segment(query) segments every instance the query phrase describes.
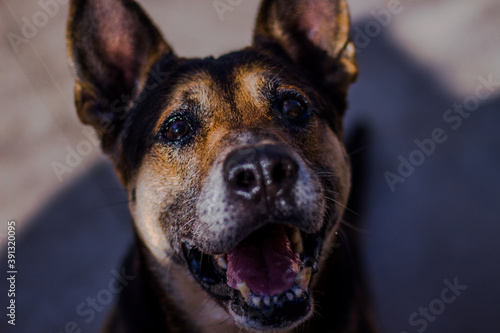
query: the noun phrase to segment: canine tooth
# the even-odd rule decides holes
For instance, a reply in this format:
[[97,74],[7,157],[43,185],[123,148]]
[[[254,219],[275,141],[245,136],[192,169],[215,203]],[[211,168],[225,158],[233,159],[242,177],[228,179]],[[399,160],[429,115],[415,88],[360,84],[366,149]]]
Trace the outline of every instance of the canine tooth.
[[263,301],[266,306],[270,306],[271,302],[271,300],[269,296],[265,296],[263,299]]
[[227,269],[227,261],[225,257],[221,255],[216,255],[218,256],[215,256],[217,263],[221,268],[226,269]]
[[294,298],[292,293],[290,292],[286,292],[286,296],[289,301],[293,300],[293,298]]
[[290,239],[292,243],[292,244],[296,244],[300,242],[302,242],[302,238],[299,229],[295,227],[293,227],[291,232],[291,236]]
[[298,228],[294,227],[291,230],[290,240],[292,245],[293,252],[296,254],[299,254],[303,252],[303,244],[301,234]]
[[301,255],[299,254],[303,252],[303,245],[302,242],[298,243],[294,245],[293,246],[293,252],[297,255]]
[[274,304],[278,304],[278,300],[279,302],[278,297],[279,296],[274,296],[273,298],[273,302]]
[[293,288],[292,289],[293,293],[294,293],[296,298],[300,298],[301,294],[302,296],[303,291],[302,289],[295,287]]
[[295,280],[300,288],[300,289],[305,290],[306,290],[309,283],[311,277],[312,269],[309,267],[305,267],[297,275]]
[[251,292],[249,288],[245,282],[242,282],[237,284],[237,287],[247,302],[248,301],[249,301],[251,297]]
[[252,298],[252,302],[256,307],[260,307],[261,303],[261,298],[257,296],[253,296]]

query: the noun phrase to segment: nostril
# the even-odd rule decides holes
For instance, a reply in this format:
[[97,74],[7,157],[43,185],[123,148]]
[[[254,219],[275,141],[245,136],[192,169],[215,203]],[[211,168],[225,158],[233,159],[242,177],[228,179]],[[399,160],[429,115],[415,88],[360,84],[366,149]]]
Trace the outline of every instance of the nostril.
[[233,193],[245,198],[250,199],[254,197],[259,192],[261,188],[260,183],[260,178],[254,165],[250,164],[244,164],[233,168],[228,175],[228,183]]
[[257,179],[253,171],[254,170],[245,169],[241,169],[237,171],[236,171],[232,178],[233,178],[233,184],[234,184],[236,188],[247,191],[251,191],[257,184]]
[[273,183],[285,185],[284,184],[293,182],[297,179],[298,175],[298,166],[296,162],[292,160],[288,159],[281,159],[276,162],[272,168],[271,175],[271,179]]
[[224,178],[229,190],[240,198],[260,200],[273,200],[277,197],[289,192],[295,185],[299,176],[299,162],[282,147],[273,145],[266,145],[251,149],[247,148],[235,150],[228,154],[224,163]]

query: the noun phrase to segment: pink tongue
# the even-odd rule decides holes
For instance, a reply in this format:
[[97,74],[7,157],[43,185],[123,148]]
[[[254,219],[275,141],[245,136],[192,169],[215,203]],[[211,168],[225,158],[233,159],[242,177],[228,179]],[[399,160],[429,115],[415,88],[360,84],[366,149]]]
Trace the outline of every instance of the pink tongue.
[[300,259],[296,257],[292,251],[291,246],[284,227],[278,226],[279,227],[265,228],[254,233],[229,252],[227,254],[228,265],[227,270],[227,282],[230,287],[237,289],[237,283],[245,282],[252,292],[259,295],[275,295],[283,293],[293,285],[296,275],[298,274],[301,263]]

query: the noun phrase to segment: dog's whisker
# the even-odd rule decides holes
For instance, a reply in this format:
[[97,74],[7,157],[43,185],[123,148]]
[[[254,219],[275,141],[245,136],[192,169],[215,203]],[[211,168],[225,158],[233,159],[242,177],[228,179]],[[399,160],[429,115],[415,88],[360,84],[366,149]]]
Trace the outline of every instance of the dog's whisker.
[[[210,300],[210,298],[205,298],[207,299],[203,302],[202,309],[206,307]],[[214,306],[216,306],[215,302],[213,305]]]
[[346,233],[346,231],[341,228],[339,228],[337,232],[338,237],[340,238],[340,242],[345,245],[344,247],[347,251],[347,259],[352,262],[356,260],[356,259],[353,258],[353,255],[351,245],[349,239],[349,238]]
[[369,230],[367,229],[361,228],[354,225],[342,219],[340,222],[341,224],[346,226],[357,232],[364,233],[369,233]]
[[348,153],[349,156],[352,156],[365,150],[369,147],[365,146],[363,147],[361,147],[353,151]]
[[217,323],[216,325],[221,325],[228,321],[229,320],[233,319],[232,318],[229,314],[228,317],[225,319]]
[[339,194],[340,193],[332,189],[327,189],[324,191],[328,194],[331,194],[335,196],[338,196]]
[[182,225],[176,232],[177,235],[189,224],[195,220],[195,218],[193,218],[189,220]]
[[286,66],[285,66],[281,68],[279,72],[275,75],[274,75],[270,81],[271,82],[275,82],[276,77],[278,77],[286,68]]
[[337,204],[354,214],[358,216],[360,216],[361,215],[351,209],[347,207],[347,206],[332,198],[325,196],[324,197],[324,198],[333,202]]

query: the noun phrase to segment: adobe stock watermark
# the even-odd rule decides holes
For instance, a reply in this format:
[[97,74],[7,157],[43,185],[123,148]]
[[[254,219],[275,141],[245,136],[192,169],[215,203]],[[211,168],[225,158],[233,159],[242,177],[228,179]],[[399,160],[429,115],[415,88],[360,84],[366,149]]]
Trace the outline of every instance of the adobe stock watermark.
[[7,313],[7,323],[11,325],[15,326],[16,322],[16,291],[17,293],[16,284],[17,274],[18,272],[16,262],[16,220],[8,220],[7,223],[7,270],[6,272],[7,278],[6,278],[8,286],[7,293],[8,300]]
[[111,270],[112,277],[109,281],[106,287],[97,292],[94,297],[89,296],[75,307],[75,313],[84,321],[79,323],[76,321],[68,321],[62,330],[58,330],[57,333],[81,333],[83,325],[87,325],[94,321],[97,313],[103,312],[106,308],[113,300],[114,295],[121,293],[129,284],[129,282],[135,279],[135,275],[127,275],[124,268],[122,268],[121,273],[115,270]]
[[50,19],[56,16],[60,11],[60,6],[68,4],[69,0],[41,0],[37,1],[39,8],[34,14],[28,16],[22,16],[20,20],[20,31],[16,32],[11,31],[7,33],[7,38],[11,47],[17,55],[20,51],[20,46],[27,43],[32,39],[38,35],[39,31],[49,23]]
[[402,13],[404,7],[400,0],[392,0],[387,3],[387,8],[376,11],[371,9],[370,14],[374,19],[369,21],[364,25],[363,29],[357,26],[352,26],[352,37],[357,53],[361,53],[363,49],[369,46],[373,38],[375,38],[381,34],[382,30],[390,25],[394,17]]
[[100,142],[96,136],[94,131],[89,128],[84,128],[81,133],[88,139],[82,140],[76,145],[76,149],[68,145],[65,147],[66,153],[65,159],[62,163],[54,160],[51,164],[53,170],[56,176],[61,183],[65,179],[62,177],[66,174],[71,174],[73,170],[80,166],[83,161],[83,157],[89,156],[100,144]]
[[438,127],[432,130],[428,137],[421,139],[415,138],[414,143],[416,148],[407,155],[400,155],[397,157],[399,164],[396,170],[391,171],[387,170],[383,174],[390,190],[394,193],[396,190],[396,185],[404,182],[415,173],[416,169],[424,164],[426,160],[438,150],[438,145],[442,144],[448,140],[450,132],[458,130],[466,119],[470,118],[473,113],[479,109],[481,101],[487,100],[500,86],[500,82],[494,81],[493,74],[489,74],[487,78],[481,76],[476,80],[479,82],[473,94],[467,96],[461,104],[456,103],[450,108],[444,111],[442,117],[443,121],[446,126]]
[[[158,64],[149,74],[149,78],[145,84],[139,96],[135,98],[126,94],[121,94],[120,98],[115,99],[110,104],[110,109],[107,116],[104,116],[96,126],[97,132],[104,136],[116,130],[116,122],[123,122],[128,116],[130,111],[133,107],[133,104],[138,104],[148,97],[153,90],[159,87],[169,73],[161,71]],[[57,178],[61,182],[65,181],[63,175],[70,174],[83,163],[83,158],[89,156],[96,148],[100,147],[100,140],[93,129],[87,127],[82,130],[82,134],[86,139],[81,140],[75,147],[69,145],[65,146],[66,154],[63,161],[52,161],[51,166]]]
[[214,8],[217,13],[220,20],[222,23],[224,20],[224,14],[227,12],[231,12],[243,2],[243,0],[214,0],[212,3]]
[[[415,328],[416,332],[423,333],[428,328],[429,324],[435,322],[438,316],[444,313],[446,307],[454,303],[457,299],[469,286],[459,284],[457,276],[455,277],[452,284],[447,278],[443,282],[446,287],[442,289],[439,297],[431,300],[427,306],[424,307],[420,306],[418,310],[409,315],[408,321],[409,325]],[[399,333],[410,333],[410,331],[402,331]]]

